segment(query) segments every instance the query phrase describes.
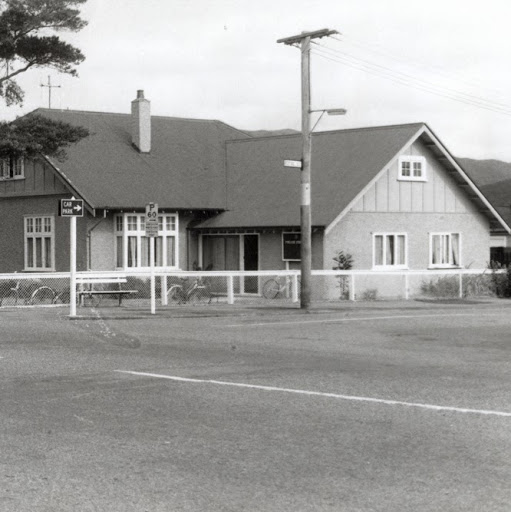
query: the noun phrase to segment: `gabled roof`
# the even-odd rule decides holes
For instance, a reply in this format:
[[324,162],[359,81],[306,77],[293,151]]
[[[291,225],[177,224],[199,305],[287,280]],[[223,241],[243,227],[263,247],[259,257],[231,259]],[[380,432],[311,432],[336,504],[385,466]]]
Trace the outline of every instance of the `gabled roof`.
[[[199,226],[206,228],[285,226],[300,226],[300,169],[284,167],[284,159],[301,160],[301,134],[285,136],[227,142],[227,155],[229,179],[228,201],[228,211],[204,222]],[[405,125],[345,130],[314,133],[312,137],[312,172],[311,183],[312,225],[317,226],[328,226],[367,185],[423,127],[423,123]]]
[[226,199],[225,141],[229,139],[246,138],[247,134],[217,120],[199,120],[157,116],[152,116],[152,145],[150,154],[143,154],[133,147],[131,141],[131,115],[64,110],[38,109],[33,113],[87,128],[90,132],[89,136],[66,150],[67,158],[62,163],[55,160],[51,162],[68,184],[93,208],[121,209],[126,208],[142,208],[149,202],[155,202],[161,207],[180,209],[226,209]]
[[[342,217],[400,153],[419,137],[442,163],[450,175],[477,205],[479,210],[490,219],[493,227],[510,231],[509,226],[449,153],[425,123],[365,128],[314,133],[312,139],[312,162],[311,195],[312,225],[329,229]],[[300,169],[286,168],[282,165],[286,159],[301,160],[301,135],[250,139],[227,142],[228,182],[228,210],[201,223],[198,227],[216,229],[239,227],[247,228],[256,227],[300,226]]]

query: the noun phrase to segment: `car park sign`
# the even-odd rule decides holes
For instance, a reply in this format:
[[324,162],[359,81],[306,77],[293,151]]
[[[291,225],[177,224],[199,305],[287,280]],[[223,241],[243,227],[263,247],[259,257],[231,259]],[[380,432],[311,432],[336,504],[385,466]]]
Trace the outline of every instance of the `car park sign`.
[[84,201],[80,199],[60,199],[60,210],[59,215],[62,217],[83,217],[84,207]]

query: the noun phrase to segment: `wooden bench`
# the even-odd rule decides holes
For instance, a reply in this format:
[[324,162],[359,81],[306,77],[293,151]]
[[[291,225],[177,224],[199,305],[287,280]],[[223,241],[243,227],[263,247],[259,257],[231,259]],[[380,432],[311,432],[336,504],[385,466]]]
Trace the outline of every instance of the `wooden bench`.
[[[119,306],[122,306],[122,297],[138,293],[138,290],[132,290],[122,289],[121,285],[127,283],[127,279],[124,277],[95,277],[79,276],[76,281],[79,286],[88,286],[88,289],[81,289],[77,291],[77,296],[79,300],[79,304],[83,306],[83,301],[84,297],[90,297],[97,296],[100,298],[103,296],[117,296],[119,301]],[[99,289],[94,289],[94,285],[101,285],[104,284],[118,284],[118,289],[105,290]]]

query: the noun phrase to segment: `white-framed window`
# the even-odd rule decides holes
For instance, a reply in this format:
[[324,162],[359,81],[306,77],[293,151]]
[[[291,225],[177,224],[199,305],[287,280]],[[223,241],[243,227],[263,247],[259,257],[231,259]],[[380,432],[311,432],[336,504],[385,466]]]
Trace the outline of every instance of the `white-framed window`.
[[393,269],[402,268],[407,268],[408,264],[407,233],[375,233],[373,236],[373,268],[389,268]]
[[30,271],[51,271],[55,269],[55,240],[54,242],[55,235],[54,216],[48,215],[42,215],[40,216],[25,216],[24,221],[25,259],[25,270]]
[[20,179],[24,178],[24,161],[23,157],[9,157],[7,158],[0,159],[0,179],[4,180],[13,179]]
[[[116,242],[115,251],[116,268],[144,268],[150,266],[150,238],[145,236],[145,214],[131,213],[129,214],[119,214],[115,216],[114,225]],[[178,216],[174,214],[161,214],[158,218],[158,235],[155,239],[155,267],[178,268]]]
[[399,180],[418,181],[426,181],[426,161],[425,157],[419,156],[401,156],[399,159]]
[[461,258],[461,237],[460,233],[430,233],[430,267],[435,268],[460,267]]

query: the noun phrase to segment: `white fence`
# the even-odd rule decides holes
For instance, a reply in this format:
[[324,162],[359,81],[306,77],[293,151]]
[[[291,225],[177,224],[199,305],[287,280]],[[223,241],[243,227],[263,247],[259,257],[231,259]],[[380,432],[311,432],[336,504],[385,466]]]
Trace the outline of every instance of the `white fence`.
[[[289,305],[299,303],[300,275],[299,271],[249,271],[155,272],[154,298],[151,297],[150,272],[129,271],[119,272],[77,272],[77,293],[78,305],[99,307],[116,306],[149,308],[153,299],[157,307],[166,307],[203,304]],[[312,300],[316,302],[327,302],[347,300],[354,301],[448,297],[461,298],[502,294],[507,285],[507,274],[505,270],[494,271],[487,269],[447,269],[440,270],[406,271],[318,270],[312,271]],[[0,307],[52,305],[64,305],[70,302],[70,273],[15,273],[11,274],[0,274]]]

